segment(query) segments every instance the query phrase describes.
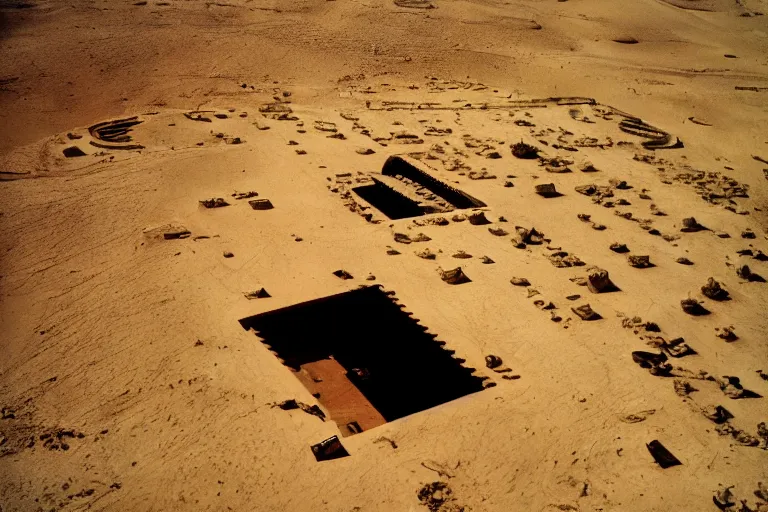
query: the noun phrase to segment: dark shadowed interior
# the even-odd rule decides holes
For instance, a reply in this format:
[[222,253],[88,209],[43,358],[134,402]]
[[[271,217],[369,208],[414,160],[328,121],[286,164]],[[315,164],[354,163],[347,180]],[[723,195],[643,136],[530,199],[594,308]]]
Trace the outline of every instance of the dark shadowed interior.
[[419,204],[389,187],[379,181],[374,179],[374,184],[354,188],[353,191],[369,203],[375,207],[391,219],[399,219],[420,216],[425,213],[422,209]]
[[377,286],[371,286],[246,318],[239,320],[244,328],[253,329],[283,362],[297,373],[303,365],[332,358],[346,371],[345,376],[353,386],[357,388],[386,421],[391,421],[444,403],[483,389],[481,378],[472,375],[473,369],[465,368],[430,334],[384,292]]

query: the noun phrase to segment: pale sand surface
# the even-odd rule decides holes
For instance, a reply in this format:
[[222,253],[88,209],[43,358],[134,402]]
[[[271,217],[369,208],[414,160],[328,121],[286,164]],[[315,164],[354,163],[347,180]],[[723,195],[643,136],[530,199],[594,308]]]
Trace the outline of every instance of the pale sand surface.
[[[369,1],[84,2],[0,0],[0,347],[0,510],[194,510],[391,511],[423,510],[460,511],[716,511],[712,496],[731,485],[733,510],[767,510],[758,482],[768,483],[768,405],[768,284],[736,274],[743,266],[768,279],[768,241],[768,22],[766,1],[504,2],[434,0],[431,10]],[[238,320],[285,307],[378,284],[486,388],[452,401],[387,423],[330,358],[307,364],[299,378]],[[430,175],[487,205],[392,220],[351,189],[381,181],[415,200],[446,205],[434,192],[380,173],[388,156],[404,155]],[[301,325],[302,343],[323,343],[346,330],[363,345],[386,328],[354,319],[360,310],[339,308],[326,323]],[[654,375],[633,361],[632,351],[659,352],[659,340],[682,338],[697,353],[673,359],[669,376]],[[642,146],[648,139],[619,129],[633,115],[683,144],[664,150]],[[563,158],[571,172],[550,172],[544,161],[515,159],[509,146],[520,141],[536,146],[544,159]],[[337,434],[350,456],[318,463],[309,446]],[[576,283],[595,267],[607,270],[619,291],[598,294]],[[104,142],[90,125],[138,116],[123,139]],[[658,439],[682,464],[662,470],[645,445]],[[320,407],[327,418],[271,406],[289,399]],[[710,276],[729,292],[729,300],[715,301],[701,293]],[[275,208],[255,210],[233,192],[255,191]],[[450,286],[439,273],[460,266],[472,282]],[[698,299],[711,314],[692,317],[680,307],[684,298]],[[542,244],[519,244],[517,227],[543,232]],[[603,318],[584,322],[570,308],[589,304]],[[734,416],[720,425],[703,415],[718,405]],[[449,488],[420,501],[419,489],[438,480]],[[560,250],[578,258],[584,266],[556,267]],[[535,194],[535,186],[551,182],[562,195],[548,198]],[[613,197],[588,196],[575,189],[592,183]],[[724,377],[734,376],[758,398],[743,397]],[[649,255],[652,268],[630,267],[628,256]],[[708,230],[682,233],[683,219],[692,217]],[[222,197],[231,205],[207,210],[198,201]],[[480,210],[491,223],[479,226],[462,218]],[[272,297],[249,301],[243,294],[264,287]],[[406,341],[391,341],[404,362],[411,356]],[[183,239],[163,239],[175,226],[191,233]],[[357,417],[364,431],[353,435],[344,426]],[[729,325],[739,339],[729,342],[717,336]],[[62,151],[73,146],[86,154],[68,159]],[[409,243],[394,240],[421,234],[430,240]],[[500,368],[487,368],[489,354],[502,359]],[[628,245],[627,255],[608,249],[615,242]],[[528,279],[529,287],[510,284],[513,277]],[[393,402],[411,395],[397,388]],[[675,393],[686,382],[697,391]],[[416,256],[428,248],[434,260]]]

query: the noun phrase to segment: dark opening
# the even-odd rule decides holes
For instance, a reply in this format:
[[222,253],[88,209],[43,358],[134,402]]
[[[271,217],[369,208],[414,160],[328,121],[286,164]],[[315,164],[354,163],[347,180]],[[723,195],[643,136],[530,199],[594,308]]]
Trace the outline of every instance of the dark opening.
[[395,177],[401,176],[410,180],[428,189],[433,193],[441,197],[455,207],[461,209],[480,207],[487,206],[483,202],[435,178],[402,158],[398,156],[392,156],[387,159],[382,169],[382,174]]
[[66,158],[79,157],[81,157],[86,155],[86,153],[82,151],[79,147],[75,146],[64,148],[63,153]]
[[374,179],[374,184],[354,188],[353,191],[366,201],[386,215],[390,219],[399,219],[420,216],[425,214],[419,204],[377,180]]
[[473,375],[474,369],[464,367],[428,333],[378,286],[371,286],[242,319],[240,323],[246,329],[254,329],[268,347],[282,360],[329,411],[332,419],[340,425],[354,424],[353,428],[342,429],[342,435],[349,435],[442,404],[483,389],[483,379]]

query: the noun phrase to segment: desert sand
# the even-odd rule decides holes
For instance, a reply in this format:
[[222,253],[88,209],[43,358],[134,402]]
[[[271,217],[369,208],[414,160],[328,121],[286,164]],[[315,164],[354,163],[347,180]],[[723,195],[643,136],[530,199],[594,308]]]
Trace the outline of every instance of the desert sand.
[[766,0],[569,1],[326,0],[126,1],[0,0],[0,408],[0,510],[557,511],[768,511],[768,15]]

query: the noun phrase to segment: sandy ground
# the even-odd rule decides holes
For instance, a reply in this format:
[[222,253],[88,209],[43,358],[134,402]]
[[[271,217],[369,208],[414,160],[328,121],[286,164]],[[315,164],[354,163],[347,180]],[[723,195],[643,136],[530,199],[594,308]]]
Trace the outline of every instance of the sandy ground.
[[[0,0],[0,327],[0,510],[96,510],[585,511],[718,510],[768,510],[768,476],[768,315],[768,242],[768,17],[767,2],[706,0],[608,2],[375,1],[80,2]],[[333,401],[281,363],[255,333],[241,328],[242,318],[371,285],[379,285],[485,384],[484,390],[350,436],[327,404],[344,401],[345,380],[332,380]],[[351,189],[380,181],[416,199],[434,192],[380,173],[388,156],[406,154],[425,173],[482,201],[487,206],[392,220]],[[309,446],[337,434],[350,456],[318,463]],[[116,140],[89,126],[135,116],[137,123]],[[662,469],[645,445],[659,440],[682,464]],[[604,268],[619,291],[595,293],[584,282]],[[327,418],[272,406],[290,399],[319,406]],[[255,191],[275,208],[256,210],[233,192]],[[518,159],[510,148],[520,140],[539,149],[539,159]],[[453,286],[440,273],[460,266],[472,282]],[[635,351],[666,354],[668,361],[641,365],[632,358]],[[711,276],[730,294],[726,301],[702,293]],[[572,309],[587,304],[603,318],[585,322]],[[685,314],[683,299],[696,299],[709,315]],[[206,209],[198,201],[223,197],[230,206]],[[681,355],[668,342],[681,337],[694,354]],[[552,183],[561,196],[542,197],[535,186]],[[650,256],[650,268],[631,266],[634,256]],[[250,300],[243,294],[262,288],[272,297]],[[490,223],[473,224],[466,218],[481,211]],[[693,216],[706,230],[682,230]],[[354,407],[337,417],[342,424],[355,414]],[[610,250],[613,243],[626,244],[627,254]],[[339,310],[336,324],[354,321]]]

